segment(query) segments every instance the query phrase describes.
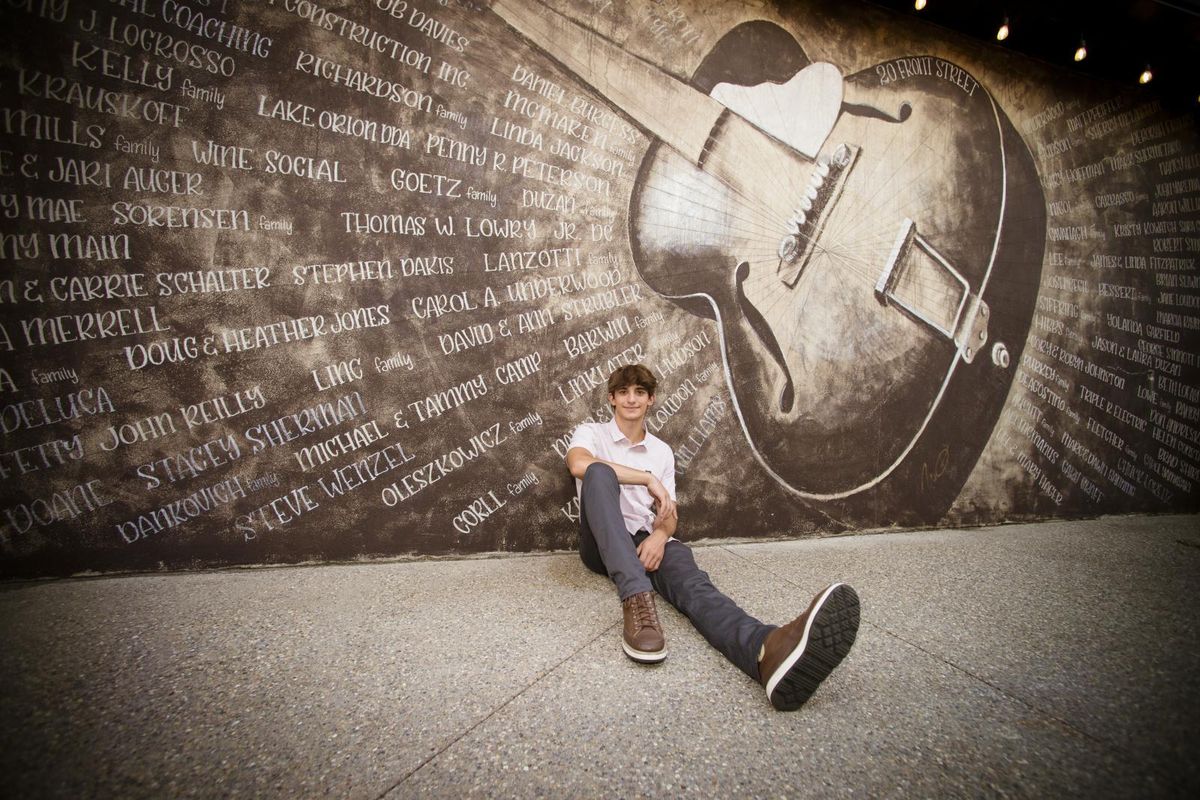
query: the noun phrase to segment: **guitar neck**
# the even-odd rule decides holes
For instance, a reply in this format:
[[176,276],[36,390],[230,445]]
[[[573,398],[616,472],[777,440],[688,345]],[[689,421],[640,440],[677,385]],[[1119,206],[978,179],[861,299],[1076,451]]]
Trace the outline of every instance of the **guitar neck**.
[[606,38],[551,9],[529,0],[495,0],[492,9],[516,30],[598,92],[641,127],[698,166],[702,164],[708,139],[725,107],[715,100],[646,61],[628,53]]

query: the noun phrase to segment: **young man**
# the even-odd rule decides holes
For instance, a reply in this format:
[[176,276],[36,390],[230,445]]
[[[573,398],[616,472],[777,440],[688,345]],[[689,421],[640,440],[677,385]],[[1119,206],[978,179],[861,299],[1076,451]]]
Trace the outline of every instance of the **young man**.
[[610,422],[582,424],[574,432],[565,460],[577,483],[580,501],[580,555],[586,567],[610,577],[616,585],[624,611],[623,652],[642,663],[660,663],[668,653],[655,605],[653,589],[685,615],[708,641],[747,674],[764,686],[771,704],[779,710],[794,710],[804,703],[851,649],[859,623],[859,600],[852,587],[835,583],[817,595],[804,613],[781,628],[759,622],[714,587],[707,574],[697,567],[690,548],[673,538],[677,523],[673,450],[647,430],[644,421],[655,399],[656,377],[641,364],[619,368],[609,377],[607,388],[614,415]]

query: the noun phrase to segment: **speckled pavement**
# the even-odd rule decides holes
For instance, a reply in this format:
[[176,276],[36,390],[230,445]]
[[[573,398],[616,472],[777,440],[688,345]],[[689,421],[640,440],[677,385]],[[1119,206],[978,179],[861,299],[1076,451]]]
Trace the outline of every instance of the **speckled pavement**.
[[1200,797],[1200,516],[1149,516],[746,544],[701,543],[696,558],[721,588],[767,622],[790,620],[830,580],[848,580],[862,595],[863,625],[851,654],[799,712],[775,713],[759,688],[706,644],[680,615],[659,603],[671,652],[665,664],[649,667],[630,662],[620,650],[620,608],[609,584],[568,554],[280,568],[1,584],[0,599],[0,797],[642,797]]

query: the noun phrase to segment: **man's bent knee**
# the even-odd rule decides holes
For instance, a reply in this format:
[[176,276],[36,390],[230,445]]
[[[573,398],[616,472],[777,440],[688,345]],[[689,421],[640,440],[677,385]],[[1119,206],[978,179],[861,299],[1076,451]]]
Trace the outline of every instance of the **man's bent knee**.
[[602,483],[606,482],[617,483],[617,477],[615,472],[610,465],[597,461],[592,463],[586,468],[583,480],[585,484],[600,482]]

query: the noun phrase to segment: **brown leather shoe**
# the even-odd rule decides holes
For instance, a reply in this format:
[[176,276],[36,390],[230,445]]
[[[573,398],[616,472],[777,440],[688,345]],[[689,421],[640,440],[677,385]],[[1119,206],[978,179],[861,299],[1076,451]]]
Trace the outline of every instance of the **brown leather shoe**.
[[816,596],[807,611],[788,624],[774,630],[767,637],[759,663],[760,679],[773,706],[779,710],[795,710],[808,700],[818,686],[846,656],[855,640],[860,618],[860,604],[856,592],[847,584],[835,583]]
[[663,631],[657,615],[653,592],[647,591],[630,596],[622,601],[624,620],[622,647],[627,656],[636,661],[644,663],[659,663],[667,657],[667,650]]

